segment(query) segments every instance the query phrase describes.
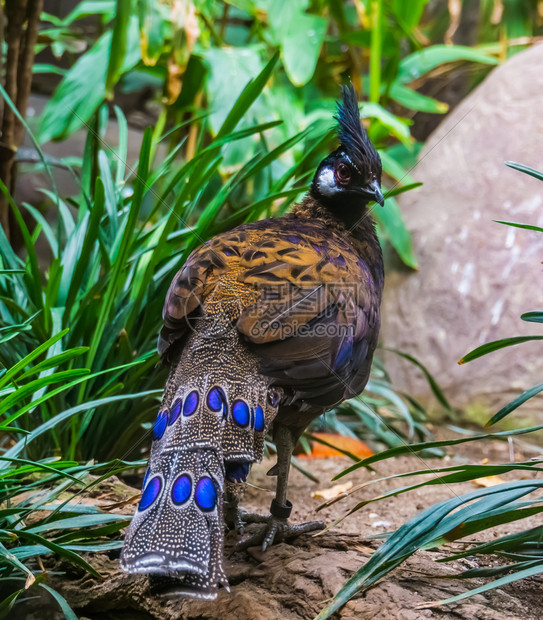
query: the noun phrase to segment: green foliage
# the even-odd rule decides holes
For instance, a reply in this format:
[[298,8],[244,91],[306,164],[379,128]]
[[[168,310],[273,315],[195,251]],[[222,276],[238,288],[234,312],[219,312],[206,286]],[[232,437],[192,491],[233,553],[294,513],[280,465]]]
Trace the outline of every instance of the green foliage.
[[[387,447],[392,448],[401,446],[416,439],[421,439],[429,436],[426,426],[426,411],[418,402],[395,389],[387,372],[381,361],[375,356],[373,363],[370,378],[362,396],[347,401],[335,409],[332,415],[326,415],[312,424],[311,429],[333,431],[341,435],[361,438],[378,450]],[[410,357],[410,361],[424,370],[431,385],[435,381],[422,364]]]
[[41,142],[46,142],[52,139],[63,139],[90,120],[120,76],[135,66],[140,59],[139,37],[136,18],[123,21],[124,29],[128,32],[119,33],[117,26],[121,22],[117,19],[114,31],[108,31],[101,36],[88,52],[81,56],[64,76],[52,99],[48,103],[41,118],[38,137]]
[[[543,488],[543,481],[531,479],[514,481],[475,491],[435,504],[417,515],[397,530],[381,545],[364,566],[348,580],[330,603],[321,611],[316,620],[328,618],[362,588],[367,588],[399,565],[418,550],[432,548],[444,543],[448,543],[466,535],[482,531],[494,526],[543,512],[540,498],[534,497],[527,502],[521,503],[517,500]],[[502,548],[506,542],[518,551],[519,542],[537,546],[535,551],[537,559],[520,550],[521,560],[515,565],[502,567],[502,572],[513,570],[512,574],[484,586],[442,601],[434,602],[430,606],[450,603],[491,588],[510,583],[524,577],[540,573],[543,569],[539,540],[542,529],[537,527],[537,531],[531,531],[527,541],[526,536],[517,534],[497,539],[487,546],[477,545],[469,550],[469,556],[478,553],[491,553]],[[535,506],[533,511],[518,510],[527,505]],[[458,554],[446,559],[450,561],[457,559]],[[465,577],[476,576],[469,570]],[[511,538],[516,538],[516,544],[511,544]],[[533,465],[534,472],[542,469]],[[516,469],[513,464],[509,470]]]
[[[388,151],[398,139],[408,150],[416,151],[407,119],[389,110],[398,103],[407,113],[419,111],[444,113],[447,105],[418,92],[411,85],[442,66],[450,67],[464,61],[495,65],[498,60],[487,51],[459,46],[423,45],[419,35],[420,21],[426,0],[409,3],[409,10],[403,2],[366,1],[350,4],[333,0],[320,4],[303,0],[253,0],[218,2],[199,0],[176,7],[146,0],[119,0],[112,2],[83,2],[63,20],[44,14],[51,26],[42,38],[57,57],[69,53],[68,41],[84,44],[78,27],[80,18],[96,15],[106,30],[66,72],[41,117],[37,133],[40,142],[63,139],[96,117],[103,102],[116,92],[135,93],[145,87],[155,91],[162,107],[158,127],[173,127],[187,114],[194,122],[204,111],[209,115],[200,144],[217,135],[245,83],[264,69],[265,60],[278,53],[281,59],[272,83],[260,93],[249,115],[240,120],[239,129],[279,119],[286,121],[266,138],[272,149],[310,126],[329,125],[340,81],[351,78],[359,90],[367,92],[369,101],[361,110],[369,122],[370,135],[382,153],[387,185],[394,187],[411,181],[406,167]],[[411,239],[397,203],[389,198],[388,208],[375,213],[382,237],[390,242],[406,266],[418,267]],[[217,171],[224,176],[240,170],[241,162],[256,153],[259,143],[249,136],[223,149]],[[290,153],[284,153],[275,165],[291,166],[304,155],[301,144]],[[188,161],[193,154],[193,141],[179,147]],[[35,71],[46,72],[52,65],[37,66]]]
[[[111,538],[129,523],[124,515],[105,513],[94,506],[80,503],[78,496],[116,473],[144,465],[140,462],[111,461],[99,464],[90,463],[81,465],[75,461],[61,457],[50,457],[31,460],[19,455],[32,450],[37,439],[60,434],[64,421],[93,408],[148,395],[144,393],[106,398],[64,411],[54,412],[54,407],[58,402],[56,395],[78,384],[92,380],[93,375],[88,368],[62,369],[86,353],[87,347],[60,350],[60,343],[69,330],[63,330],[3,371],[0,377],[0,410],[2,414],[0,430],[15,436],[20,433],[23,438],[0,456],[0,580],[9,583],[12,590],[0,603],[0,612],[5,616],[18,600],[32,594],[36,588],[43,588],[55,599],[67,619],[76,617],[63,597],[47,584],[48,575],[35,560],[54,554],[60,559],[95,577],[100,576],[81,554],[117,550],[122,544],[118,536]],[[45,421],[28,433],[18,426],[22,419],[30,416]],[[22,339],[27,325],[15,331],[12,340]],[[119,369],[111,368],[113,374]]]

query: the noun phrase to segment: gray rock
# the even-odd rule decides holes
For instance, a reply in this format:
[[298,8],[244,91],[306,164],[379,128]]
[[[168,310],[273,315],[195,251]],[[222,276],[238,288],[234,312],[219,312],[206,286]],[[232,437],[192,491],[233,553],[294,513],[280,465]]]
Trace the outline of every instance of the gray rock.
[[[394,267],[388,270],[383,309],[382,343],[412,355],[427,366],[455,406],[481,405],[495,411],[523,390],[543,381],[543,343],[537,341],[501,350],[462,366],[457,365],[458,359],[481,344],[504,337],[543,333],[539,324],[522,322],[519,317],[523,312],[543,309],[541,262],[543,255],[543,234],[504,226],[492,220],[504,220],[543,226],[543,182],[504,166],[505,160],[513,160],[543,171],[543,115],[540,110],[543,99],[543,45],[538,45],[516,55],[491,73],[485,81],[455,109],[430,137],[422,152],[413,177],[425,184],[419,190],[400,196],[401,207],[413,236],[421,270],[414,274]],[[430,391],[421,374],[412,366],[396,357],[387,356],[388,367],[396,384],[426,402],[430,402]],[[537,398],[526,403],[516,415],[531,414],[541,409],[541,400]]]

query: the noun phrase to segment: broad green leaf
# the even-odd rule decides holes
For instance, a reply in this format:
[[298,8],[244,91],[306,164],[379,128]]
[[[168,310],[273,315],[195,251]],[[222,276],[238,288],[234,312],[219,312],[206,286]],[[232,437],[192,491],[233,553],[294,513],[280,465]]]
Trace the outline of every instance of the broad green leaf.
[[228,113],[217,134],[217,138],[223,138],[229,133],[233,131],[243,117],[261,94],[271,76],[278,59],[278,54],[275,54],[258,74],[255,78],[250,79],[241,91],[234,104]]
[[[108,69],[112,39],[112,31],[108,31],[100,37],[90,50],[81,56],[66,74],[46,106],[41,117],[38,136],[41,143],[54,139],[64,139],[83,124],[87,122],[98,108],[106,95],[106,77]],[[116,71],[122,73],[133,67],[139,61],[140,55],[137,19],[134,15],[130,21],[127,52],[120,67]]]
[[[208,69],[208,75],[206,81],[206,88],[210,104],[209,123],[214,134],[218,134],[221,129],[221,137],[226,135],[232,131],[249,107],[243,106],[239,113],[235,111],[236,119],[232,118],[235,104],[239,99],[246,84],[263,69],[259,53],[253,48],[213,48],[200,52]],[[232,117],[226,126],[225,123],[228,116]]]
[[388,198],[383,208],[377,207],[372,210],[373,215],[377,221],[380,228],[400,257],[405,264],[413,269],[418,269],[418,262],[414,250],[411,236],[406,226],[401,212],[397,203],[394,198]]
[[409,109],[428,113],[443,114],[447,112],[449,108],[448,104],[437,100],[431,97],[422,94],[409,88],[399,81],[394,81],[389,90],[390,97],[403,106]]
[[425,6],[428,2],[428,0],[411,0],[407,2],[404,0],[393,0],[392,4],[394,16],[406,27],[412,29],[418,24]]
[[308,14],[306,10],[309,4],[308,0],[273,0],[269,3],[268,16],[270,31],[275,41],[281,48],[283,61],[286,73],[292,83],[296,86],[303,86],[313,77],[328,24],[328,20],[324,17]]
[[427,72],[445,63],[449,63],[461,61],[470,61],[494,65],[498,64],[498,59],[481,50],[474,48],[456,45],[434,45],[408,55],[399,62],[398,73],[398,80],[402,83],[408,83],[420,77]]
[[111,45],[111,31],[108,31],[96,42],[90,50],[80,57],[66,75],[47,104],[42,115],[38,133],[38,138],[42,144],[52,139],[64,139],[83,124],[87,122],[103,100],[105,93],[105,83],[109,53]]

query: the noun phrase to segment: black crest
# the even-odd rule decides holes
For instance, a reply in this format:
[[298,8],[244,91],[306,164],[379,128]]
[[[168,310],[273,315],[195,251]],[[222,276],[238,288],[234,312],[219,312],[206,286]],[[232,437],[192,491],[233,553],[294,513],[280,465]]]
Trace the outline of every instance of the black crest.
[[370,170],[381,170],[381,163],[380,158],[377,152],[360,121],[358,102],[355,90],[352,84],[342,86],[342,103],[337,102],[337,115],[333,117],[338,123],[338,137],[341,145],[346,152],[356,165],[361,169]]

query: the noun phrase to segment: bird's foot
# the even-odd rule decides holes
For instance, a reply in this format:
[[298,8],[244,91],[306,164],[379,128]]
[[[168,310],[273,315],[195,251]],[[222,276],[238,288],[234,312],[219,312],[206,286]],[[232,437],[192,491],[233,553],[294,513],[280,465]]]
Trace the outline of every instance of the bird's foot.
[[237,543],[234,550],[242,550],[256,546],[261,546],[262,551],[266,551],[266,549],[275,543],[294,538],[302,534],[310,532],[325,529],[325,524],[321,521],[314,521],[301,524],[290,525],[287,520],[293,506],[287,501],[287,506],[282,506],[273,499],[271,509],[271,514],[266,516],[258,514],[241,512],[239,514],[244,523],[265,523],[266,525],[260,531]]

